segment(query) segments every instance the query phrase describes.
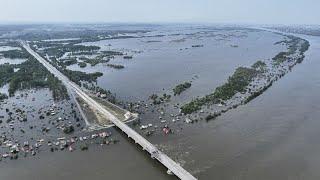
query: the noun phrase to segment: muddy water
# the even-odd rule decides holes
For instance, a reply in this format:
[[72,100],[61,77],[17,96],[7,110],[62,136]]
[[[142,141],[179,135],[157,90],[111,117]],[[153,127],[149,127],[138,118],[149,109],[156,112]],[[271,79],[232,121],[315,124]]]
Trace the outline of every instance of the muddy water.
[[293,71],[276,83],[265,93],[247,105],[243,106],[224,115],[215,121],[197,129],[190,130],[190,136],[168,144],[168,146],[181,142],[184,147],[190,147],[188,162],[186,166],[193,170],[200,179],[318,179],[320,175],[318,168],[320,163],[319,154],[320,150],[319,141],[319,131],[320,125],[319,118],[320,98],[318,94],[320,90],[320,76],[318,72],[320,65],[320,37],[314,37],[302,36],[310,41],[311,45],[310,49],[306,54],[306,58],[303,63],[295,67]]
[[14,59],[4,58],[0,58],[0,65],[3,64],[20,64],[26,61],[26,59]]
[[166,174],[166,170],[160,165],[156,163],[138,148],[134,146],[124,138],[119,137],[120,141],[120,144],[106,147],[95,146],[91,146],[88,152],[77,151],[70,153],[71,152],[60,153],[43,152],[37,156],[15,162],[13,161],[5,163],[0,163],[0,180],[16,180],[20,179],[37,180],[41,180],[45,179],[50,180],[54,180],[58,179],[65,180],[70,179],[83,180],[92,179],[90,180],[109,179],[153,179],[157,180],[166,179],[175,179],[175,177],[171,177]]
[[5,58],[1,56],[1,52],[5,51],[16,50],[20,50],[22,49],[18,47],[4,46],[0,46],[0,65],[3,64],[20,64],[24,62],[25,61],[27,60],[25,59],[15,59]]
[[20,50],[20,48],[18,47],[4,46],[0,46],[0,53],[3,51],[18,50]]
[[[157,144],[175,159],[184,164],[185,168],[201,179],[318,179],[320,175],[319,169],[320,159],[319,131],[320,125],[319,117],[320,101],[318,94],[320,90],[320,75],[318,71],[320,64],[320,38],[314,37],[306,37],[311,43],[310,49],[306,54],[305,62],[296,66],[293,71],[277,82],[265,93],[245,106],[240,107],[225,114],[214,121],[202,122],[185,127],[182,135],[160,136],[151,137],[150,141]],[[120,144],[106,148],[102,148],[94,145],[88,152],[60,153],[45,152],[35,158],[18,161],[10,161],[6,163],[0,163],[0,179],[12,180],[19,179],[75,179],[79,180],[86,179],[175,179],[165,174],[165,169],[160,165],[156,163],[119,133],[115,135],[120,139]]]
[[[199,95],[209,94],[216,87],[224,82],[234,71],[236,67],[243,65],[249,66],[258,60],[271,58],[286,47],[279,45],[273,45],[284,37],[269,32],[261,31],[262,32],[240,30],[228,31],[223,30],[215,31],[203,31],[199,30],[192,33],[186,30],[177,35],[172,32],[162,37],[148,37],[128,39],[105,40],[91,43],[83,43],[86,45],[94,45],[99,46],[104,50],[108,50],[123,51],[134,57],[130,60],[126,60],[121,57],[111,60],[110,63],[115,64],[122,64],[126,68],[119,70],[111,69],[103,65],[98,65],[94,67],[80,68],[76,65],[69,67],[70,69],[91,72],[99,71],[105,73],[102,77],[98,79],[98,85],[104,88],[108,89],[117,94],[117,98],[122,98],[128,100],[144,100],[153,93],[167,93],[171,91],[173,87],[185,81],[193,81],[192,87],[185,93],[178,98],[185,101]],[[203,47],[196,48],[192,48],[192,45],[203,45]],[[230,47],[235,44],[239,47]],[[137,51],[141,53],[131,53]],[[184,39],[184,41],[179,40]]]

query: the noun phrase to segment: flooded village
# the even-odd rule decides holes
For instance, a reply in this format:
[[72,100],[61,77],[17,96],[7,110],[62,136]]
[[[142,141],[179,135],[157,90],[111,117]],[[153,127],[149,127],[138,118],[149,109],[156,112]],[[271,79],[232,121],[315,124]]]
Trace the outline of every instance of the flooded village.
[[[306,39],[292,35],[247,27],[211,26],[167,26],[125,27],[103,27],[110,30],[103,30],[97,25],[98,30],[80,26],[75,30],[69,27],[58,27],[64,29],[63,33],[42,30],[50,27],[39,27],[39,31],[22,31],[11,37],[11,31],[2,34],[0,44],[0,73],[1,77],[0,106],[0,163],[4,164],[14,160],[28,161],[30,157],[60,153],[79,151],[86,151],[100,147],[108,149],[112,146],[121,146],[124,137],[120,130],[113,126],[112,122],[90,106],[80,97],[71,93],[65,85],[24,49],[21,45],[21,41],[27,42],[31,47],[71,81],[78,85],[92,98],[106,109],[113,112],[117,118],[126,123],[144,137],[155,143],[158,148],[167,153],[182,166],[187,165],[184,155],[174,153],[165,143],[166,139],[174,140],[193,134],[193,130],[212,122],[228,112],[247,104],[262,94],[304,60],[307,51],[310,45]],[[88,152],[82,152],[84,157]]]

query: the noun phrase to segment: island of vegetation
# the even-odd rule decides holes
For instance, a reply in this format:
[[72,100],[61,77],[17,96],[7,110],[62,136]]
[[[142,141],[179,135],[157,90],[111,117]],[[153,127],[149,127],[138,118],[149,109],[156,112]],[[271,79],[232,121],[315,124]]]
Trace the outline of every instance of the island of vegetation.
[[267,67],[267,64],[264,62],[260,60],[256,62],[255,62],[251,67],[255,69],[258,69],[260,71],[265,71]]
[[73,53],[77,54],[82,53],[92,53],[97,51],[101,48],[97,46],[87,46],[79,45],[69,44],[63,45],[65,44],[59,44],[59,46],[55,46],[47,48],[44,49],[43,52],[48,55],[50,56],[54,56],[58,58],[62,57],[65,53],[69,53],[73,54]]
[[96,57],[91,59],[86,57],[80,57],[79,60],[81,60],[86,63],[91,64],[89,65],[94,66],[101,63],[106,63],[110,61],[110,58],[105,59],[105,57],[109,57],[107,55],[103,54],[97,56]]
[[8,96],[6,94],[0,93],[0,101],[1,101],[8,98]]
[[184,105],[181,107],[181,111],[186,114],[188,114],[196,111],[201,109],[201,105],[202,106],[210,102],[211,103],[220,103],[225,100],[227,100],[234,96],[236,93],[240,92],[244,92],[246,88],[249,84],[259,73],[256,69],[244,67],[241,67],[237,68],[234,74],[228,79],[227,83],[226,83],[221,86],[217,87],[213,93],[201,98],[198,98],[194,100],[189,103]]
[[153,94],[148,98],[151,99],[153,104],[156,105],[166,102],[168,102],[170,100],[171,96],[171,95],[165,93],[163,94],[161,95],[163,96],[160,96],[156,94]]
[[88,73],[87,73],[80,71],[74,71],[66,69],[60,69],[61,72],[65,75],[72,81],[81,86],[83,81],[90,82],[96,82],[98,77],[100,77],[104,74],[100,72]]
[[29,54],[24,51],[26,50],[10,50],[8,51],[4,51],[0,52],[0,55],[1,53],[3,57],[13,59],[26,59],[30,57],[30,55]]
[[73,57],[71,58],[64,59],[60,60],[62,61],[60,64],[60,65],[65,66],[69,66],[77,63],[77,58]]
[[[52,92],[54,100],[61,100],[69,98],[68,92],[66,88],[61,81],[51,74],[45,67],[32,57],[29,57],[28,60],[20,64],[15,65],[5,64],[0,66],[0,85],[9,84],[9,95],[13,97],[17,90],[21,90],[35,88],[49,88]],[[16,71],[13,69],[19,69]]]
[[191,87],[191,83],[189,82],[184,82],[184,83],[177,85],[173,90],[174,96],[179,95],[184,91]]
[[180,107],[182,113],[187,114],[191,114],[201,109],[206,105],[210,106],[213,105],[218,105],[215,112],[207,114],[205,118],[207,120],[215,119],[218,116],[225,112],[242,104],[246,104],[261,94],[270,87],[272,86],[273,82],[277,80],[290,71],[293,66],[302,62],[304,58],[304,53],[309,49],[309,42],[298,37],[287,35],[283,36],[287,39],[274,44],[283,44],[287,46],[287,51],[279,53],[273,57],[271,61],[258,61],[250,67],[240,67],[236,69],[233,75],[228,78],[227,82],[215,89],[212,93],[200,98],[196,98]]
[[81,68],[85,68],[87,65],[87,63],[83,62],[78,62],[78,66]]
[[126,55],[122,57],[125,59],[132,59],[134,57],[132,56]]
[[193,48],[202,47],[204,47],[204,45],[192,45]]
[[[294,36],[288,35],[286,37],[290,40],[285,40],[274,43],[277,44],[286,44],[284,45],[288,46],[288,51],[279,53],[274,57],[271,59],[276,63],[274,64],[278,65],[284,62],[291,56],[297,52],[297,50],[299,51],[299,54],[302,58],[303,60],[304,56],[304,52],[307,51],[310,45],[309,42],[304,40],[302,43],[300,38]],[[300,49],[298,50],[298,48],[300,45]],[[299,59],[298,63],[301,62]]]
[[125,67],[123,65],[111,64],[107,64],[107,66],[115,69],[122,69]]

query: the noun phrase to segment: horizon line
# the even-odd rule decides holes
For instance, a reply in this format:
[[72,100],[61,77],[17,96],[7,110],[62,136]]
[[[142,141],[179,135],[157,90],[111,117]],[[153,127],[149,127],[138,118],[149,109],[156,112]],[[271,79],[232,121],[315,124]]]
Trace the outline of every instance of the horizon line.
[[54,21],[0,21],[0,25],[61,25],[65,24],[74,25],[98,24],[143,24],[160,25],[171,24],[192,25],[219,25],[217,24],[224,25],[284,25],[291,26],[304,25],[319,26],[320,24],[315,24],[311,23],[307,24],[301,23],[263,23],[243,22],[192,22],[188,22],[178,21],[174,22],[168,21],[169,22],[163,21],[154,22],[142,21],[108,21],[110,22],[104,21]]

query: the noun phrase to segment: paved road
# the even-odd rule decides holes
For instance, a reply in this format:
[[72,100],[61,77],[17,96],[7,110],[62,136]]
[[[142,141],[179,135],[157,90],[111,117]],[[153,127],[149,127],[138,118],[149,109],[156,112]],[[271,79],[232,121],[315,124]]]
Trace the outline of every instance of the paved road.
[[42,64],[53,74],[63,82],[66,86],[72,90],[82,98],[87,104],[96,109],[105,116],[119,128],[131,138],[145,150],[150,153],[152,158],[156,159],[166,167],[174,174],[179,178],[183,180],[195,180],[196,178],[194,177],[187,171],[165,154],[159,150],[152,144],[142,136],[128,126],[123,122],[117,119],[114,115],[109,112],[93,99],[89,96],[76,84],[71,81],[59,71],[37,53],[33,50],[30,47],[26,42],[21,42],[22,46],[33,56]]

